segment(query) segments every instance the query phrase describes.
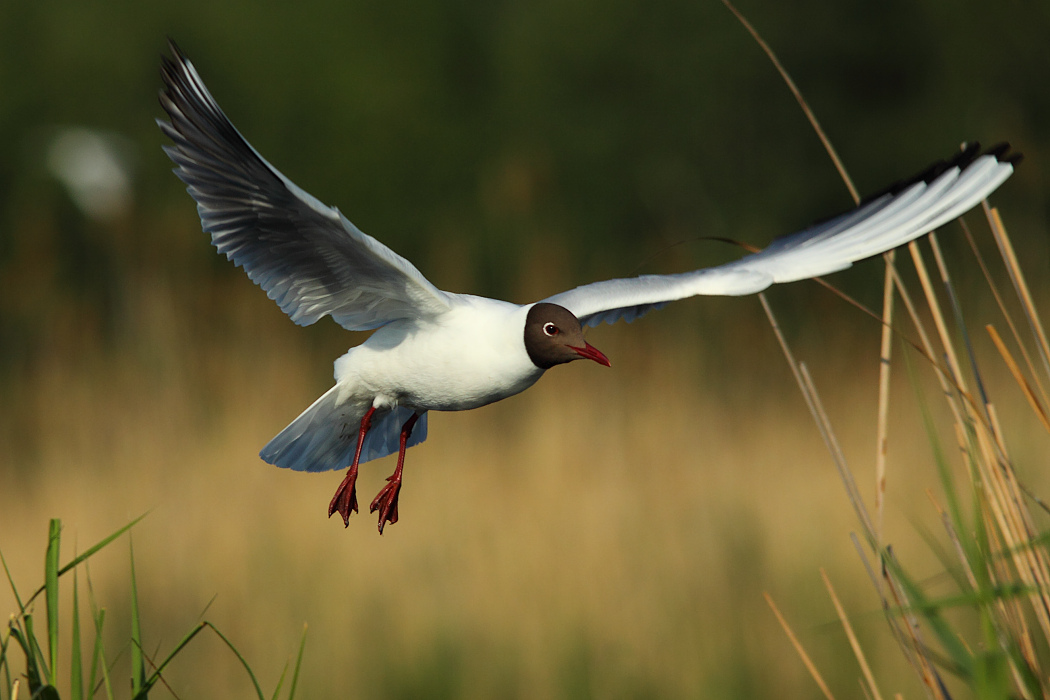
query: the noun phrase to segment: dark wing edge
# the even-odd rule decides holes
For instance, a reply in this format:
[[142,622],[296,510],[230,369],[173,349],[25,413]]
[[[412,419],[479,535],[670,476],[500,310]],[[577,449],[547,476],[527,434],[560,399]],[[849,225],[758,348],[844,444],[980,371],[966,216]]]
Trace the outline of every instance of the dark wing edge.
[[882,253],[909,242],[966,213],[1003,183],[1023,157],[1004,143],[982,152],[977,144],[964,147],[956,157],[938,162],[915,177],[900,181],[863,200],[855,209],[796,233],[775,240],[763,250],[724,265],[671,275],[649,275],[591,283],[547,298],[542,301],[561,305],[573,312],[584,325],[593,326],[625,320],[629,322],[672,301],[698,295],[738,296],[756,293],[773,284],[811,278],[851,267],[852,263]]
[[162,56],[163,88],[158,99],[171,121],[157,120],[158,127],[174,142],[162,148],[175,164],[174,170],[196,202],[203,230],[209,233],[217,250],[245,271],[296,324],[309,325],[328,315],[349,330],[371,330],[397,319],[441,314],[450,307],[448,295],[435,287],[409,262],[357,228],[333,207],[328,207],[287,179],[252,147],[227,118],[184,53],[169,39],[172,57]]

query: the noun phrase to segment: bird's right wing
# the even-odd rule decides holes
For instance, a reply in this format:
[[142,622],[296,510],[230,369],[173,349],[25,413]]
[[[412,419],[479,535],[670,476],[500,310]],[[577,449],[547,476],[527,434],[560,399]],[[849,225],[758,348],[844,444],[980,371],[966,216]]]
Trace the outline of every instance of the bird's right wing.
[[192,64],[172,42],[173,59],[164,58],[162,72],[165,85],[159,100],[172,121],[156,123],[175,143],[163,149],[176,164],[175,173],[188,185],[187,190],[197,202],[203,229],[210,234],[217,249],[245,271],[297,324],[308,325],[327,315],[349,330],[371,330],[397,319],[431,317],[449,310],[450,296],[433,285],[409,262],[357,228],[336,209],[327,206],[291,182],[264,159],[236,130],[209,92]]
[[603,322],[630,321],[669,302],[696,295],[743,295],[756,293],[774,284],[819,276],[850,267],[853,262],[879,254],[911,241],[961,215],[985,198],[1010,176],[1021,155],[1010,153],[1005,143],[980,155],[976,143],[949,161],[942,161],[915,178],[893,186],[845,214],[775,241],[762,251],[724,265],[677,274],[643,276],[599,282],[579,287],[542,300],[568,308],[584,325],[595,326]]

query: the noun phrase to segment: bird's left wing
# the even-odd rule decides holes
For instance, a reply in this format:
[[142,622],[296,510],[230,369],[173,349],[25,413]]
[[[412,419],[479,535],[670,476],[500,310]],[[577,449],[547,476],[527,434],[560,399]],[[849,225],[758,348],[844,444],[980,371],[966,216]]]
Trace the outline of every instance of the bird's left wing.
[[164,58],[162,72],[165,85],[159,100],[172,121],[156,121],[174,145],[163,148],[176,165],[175,171],[197,203],[203,229],[210,234],[217,249],[245,271],[298,325],[309,325],[327,315],[349,330],[371,330],[397,319],[437,316],[449,309],[450,297],[427,280],[411,263],[357,228],[336,209],[328,207],[289,180],[272,166],[245,140],[224,114],[190,62],[172,42],[173,59]]
[[588,284],[542,300],[568,308],[583,324],[591,326],[636,318],[671,301],[697,295],[744,295],[758,292],[773,284],[815,277],[850,267],[853,262],[885,252],[919,237],[970,210],[1010,176],[1021,155],[1011,153],[1005,143],[982,154],[975,143],[950,160],[939,162],[915,178],[890,187],[847,213],[776,241],[760,252],[720,266],[671,275],[647,275]]

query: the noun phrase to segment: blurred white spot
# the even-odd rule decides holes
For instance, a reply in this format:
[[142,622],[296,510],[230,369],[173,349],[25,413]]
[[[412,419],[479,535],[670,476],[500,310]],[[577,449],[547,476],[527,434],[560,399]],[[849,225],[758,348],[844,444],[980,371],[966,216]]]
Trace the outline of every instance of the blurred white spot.
[[70,127],[62,130],[50,141],[47,154],[47,168],[68,190],[71,197],[84,214],[96,220],[108,220],[116,218],[129,208],[131,201],[130,159],[126,142],[120,137],[82,127]]

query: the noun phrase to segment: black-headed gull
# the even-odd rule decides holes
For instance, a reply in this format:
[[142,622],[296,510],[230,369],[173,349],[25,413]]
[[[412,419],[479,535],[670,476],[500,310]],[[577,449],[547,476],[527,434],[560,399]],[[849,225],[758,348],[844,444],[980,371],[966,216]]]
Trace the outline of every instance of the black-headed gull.
[[550,367],[584,358],[609,366],[607,357],[584,340],[582,327],[636,318],[671,301],[697,295],[744,295],[758,292],[773,284],[825,275],[908,242],[967,212],[1009,177],[1019,157],[1004,145],[980,154],[976,145],[869,199],[850,212],[774,242],[764,250],[727,264],[678,274],[644,276],[593,283],[526,305],[439,290],[407,261],[287,179],[243,138],[224,114],[185,55],[172,43],[173,59],[163,58],[161,103],[171,121],[156,120],[174,144],[164,148],[197,204],[202,226],[218,250],[243,269],[299,325],[309,325],[328,315],[347,330],[376,332],[335,361],[335,385],[268,443],[259,454],[268,463],[295,470],[316,472],[350,467],[329,505],[329,516],[338,511],[347,525],[351,511],[357,512],[356,485],[359,464],[398,452],[397,467],[370,507],[379,513],[379,531],[397,520],[405,450],[427,438],[427,412],[473,409],[512,396],[532,386]]

